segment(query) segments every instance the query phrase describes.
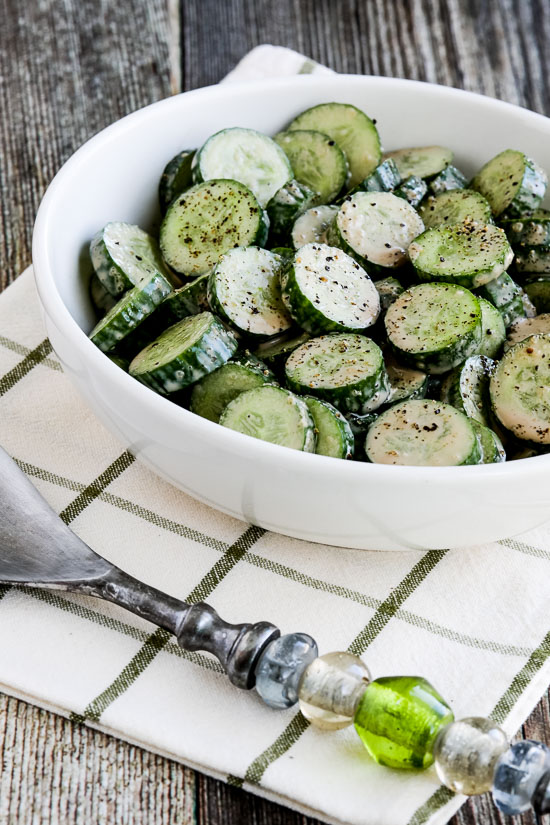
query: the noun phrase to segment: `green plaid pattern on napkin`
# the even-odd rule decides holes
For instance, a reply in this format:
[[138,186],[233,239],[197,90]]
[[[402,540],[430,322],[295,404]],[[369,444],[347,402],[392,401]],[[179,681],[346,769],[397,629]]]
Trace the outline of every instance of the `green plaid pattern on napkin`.
[[[346,649],[364,657],[373,675],[418,674],[430,680],[454,708],[456,716],[490,715],[512,735],[544,692],[550,679],[550,622],[547,609],[550,588],[550,529],[540,528],[521,539],[452,551],[381,553],[341,549],[294,540],[237,521],[202,505],[158,478],[119,445],[89,411],[68,382],[44,334],[31,270],[27,270],[0,298],[0,441],[64,521],[97,552],[146,582],[188,601],[208,600],[229,622],[271,620],[285,632],[300,630],[313,634],[322,652]],[[433,769],[421,774],[396,772],[375,765],[351,728],[329,734],[314,729],[295,710],[270,711],[254,695],[231,687],[217,662],[205,654],[183,652],[169,634],[112,605],[81,596],[13,587],[0,589],[0,689],[328,822],[362,825],[433,825],[445,822],[464,801],[440,785]],[[325,69],[288,50],[263,45],[249,54],[227,80]]]

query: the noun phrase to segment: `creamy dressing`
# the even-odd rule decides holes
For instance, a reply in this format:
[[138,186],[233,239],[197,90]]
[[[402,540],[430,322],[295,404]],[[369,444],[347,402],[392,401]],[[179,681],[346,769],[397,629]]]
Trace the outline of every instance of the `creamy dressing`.
[[382,192],[358,192],[344,201],[336,220],[337,227],[343,239],[353,250],[367,262],[390,268],[399,267],[407,261],[407,251],[411,243],[425,228],[422,220],[414,208],[404,200],[390,193]]

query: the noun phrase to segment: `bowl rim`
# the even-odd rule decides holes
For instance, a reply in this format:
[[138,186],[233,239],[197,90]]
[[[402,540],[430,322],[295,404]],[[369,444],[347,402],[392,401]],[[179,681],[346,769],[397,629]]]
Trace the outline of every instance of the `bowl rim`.
[[[282,461],[289,472],[330,472],[335,480],[344,472],[348,481],[353,473],[358,481],[392,480],[396,485],[409,483],[413,480],[455,484],[460,480],[466,483],[484,476],[493,481],[504,478],[527,476],[550,465],[550,454],[496,464],[431,467],[411,465],[389,465],[345,460],[303,452],[249,437],[203,418],[177,405],[138,382],[112,362],[91,341],[72,316],[62,299],[56,284],[50,253],[50,221],[58,206],[58,196],[67,177],[78,173],[78,169],[114,138],[157,115],[160,110],[180,107],[182,99],[203,97],[207,100],[227,95],[227,85],[216,84],[171,96],[143,107],[121,118],[95,134],[79,147],[61,167],[46,190],[38,210],[33,230],[32,253],[34,276],[40,300],[46,313],[92,370],[112,383],[118,383],[122,391],[142,407],[147,407],[158,418],[173,426],[186,426],[213,445],[237,452],[244,458],[280,466]],[[469,98],[483,105],[509,111],[529,123],[545,124],[545,129],[549,131],[548,118],[519,106],[472,92],[422,81],[362,75],[333,73],[334,75],[299,75],[237,83],[231,83],[231,95],[244,96],[254,89],[262,88],[265,92],[296,89],[296,85],[327,88],[350,85],[391,87],[430,88],[430,93],[436,96]]]

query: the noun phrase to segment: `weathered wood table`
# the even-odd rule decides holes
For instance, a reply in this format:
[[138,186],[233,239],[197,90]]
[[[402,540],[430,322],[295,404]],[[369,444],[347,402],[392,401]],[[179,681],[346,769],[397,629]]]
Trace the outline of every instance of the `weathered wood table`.
[[[495,96],[550,115],[550,3],[546,0],[225,0],[77,0],[2,0],[0,43],[1,146],[0,151],[1,218],[0,289],[10,283],[30,261],[31,234],[36,207],[55,172],[82,142],[111,122],[133,110],[175,92],[218,82],[250,48],[265,41],[295,48],[339,71],[406,77],[455,86]],[[144,825],[201,825],[259,823],[294,825],[314,821],[202,776],[173,763],[0,694],[0,822],[9,825],[75,824]],[[452,823],[503,823],[487,797],[472,798]],[[523,735],[550,742],[550,712],[546,697],[524,726]],[[516,822],[531,823],[535,819],[528,814]]]

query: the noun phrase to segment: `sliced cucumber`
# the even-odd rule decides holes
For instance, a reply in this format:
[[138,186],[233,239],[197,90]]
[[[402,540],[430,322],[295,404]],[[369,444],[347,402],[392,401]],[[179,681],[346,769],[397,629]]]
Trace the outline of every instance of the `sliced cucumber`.
[[550,335],[538,335],[531,336],[512,347],[499,362],[490,382],[490,393],[493,410],[501,424],[519,439],[541,444],[550,444]]
[[283,261],[281,257],[267,250],[256,247],[238,247],[227,252],[220,260],[210,275],[208,283],[208,296],[211,309],[239,331],[258,336],[271,336],[292,328],[292,321],[281,298],[280,277]]
[[429,181],[429,190],[435,195],[445,192],[455,190],[462,190],[467,187],[468,181],[461,171],[451,164]]
[[364,415],[360,415],[353,413],[346,413],[346,419],[349,424],[354,437],[354,459],[363,461],[366,460],[365,449],[365,440],[368,429],[378,417],[378,413],[373,412]]
[[395,195],[404,199],[414,208],[418,208],[428,191],[428,187],[426,183],[421,177],[415,176],[409,176],[394,191]]
[[315,194],[313,190],[295,180],[290,181],[276,193],[267,205],[267,212],[270,222],[270,229],[269,233],[270,245],[278,243],[287,243],[296,219],[312,205],[315,200]]
[[301,394],[309,394],[332,403],[341,411],[363,414],[373,411],[387,400],[390,388],[381,350],[373,341],[361,335],[349,333],[336,333],[311,339],[296,349],[287,360],[285,367],[286,380],[290,388]]
[[258,439],[307,452],[315,452],[316,441],[314,423],[305,402],[287,390],[269,385],[265,385],[239,394],[223,411],[220,420],[221,425]]
[[492,224],[481,224],[473,221],[449,226],[442,226],[429,229],[415,239],[409,247],[409,256],[421,281],[442,281],[448,283],[456,283],[467,288],[479,287],[497,278],[511,265],[514,255],[504,231]]
[[194,413],[217,423],[225,407],[241,393],[262,385],[268,383],[276,384],[275,375],[268,367],[251,354],[235,357],[197,382],[193,387],[190,400],[190,410]]
[[380,312],[380,299],[375,286],[370,278],[357,262],[340,249],[323,244],[311,243],[300,248],[295,254],[293,263],[285,268],[281,276],[282,296],[290,314],[297,324],[311,334],[326,332],[364,330],[374,324]]
[[307,395],[304,399],[314,423],[316,434],[316,444],[315,453],[322,455],[349,460],[353,455],[354,449],[354,437],[350,425],[346,419],[333,405]]
[[108,354],[107,357],[117,366],[125,372],[128,372],[130,362],[128,360],[116,355],[112,354]]
[[421,466],[451,466],[477,464],[481,458],[480,446],[472,423],[465,415],[449,405],[441,402],[425,399],[419,399],[397,404],[381,414],[368,430],[366,440],[366,452],[368,460],[374,463]]
[[428,386],[428,375],[424,372],[400,365],[388,351],[385,355],[386,367],[390,384],[390,392],[386,404],[395,404],[410,399],[424,398],[426,394]]
[[197,150],[183,150],[170,160],[163,172],[159,184],[159,203],[162,214],[165,213],[175,197],[179,195],[191,186],[193,182],[192,165]]
[[349,163],[350,171],[349,187],[353,187],[365,179],[379,165],[381,156],[380,139],[373,121],[363,112],[351,104],[337,103],[325,103],[313,107],[298,115],[289,126],[288,130],[315,130],[330,136],[343,151]]
[[404,292],[404,288],[396,278],[389,276],[389,277],[375,281],[374,283],[380,298],[381,309],[385,312],[397,297]]
[[292,230],[292,241],[296,250],[308,243],[316,241],[319,242],[323,241],[325,233],[328,228],[334,219],[338,212],[338,207],[326,205],[322,205],[308,210],[296,220]]
[[426,283],[408,288],[389,308],[385,317],[385,325],[389,341],[398,359],[431,374],[439,374],[447,371],[478,351],[482,335],[481,309],[477,298],[467,290],[454,284]]
[[451,372],[444,381],[441,390],[441,400],[450,404],[472,419],[487,427],[490,421],[489,382],[496,367],[496,362],[486,356],[478,355],[469,358],[461,365]]
[[500,439],[496,433],[488,427],[481,424],[477,420],[472,420],[471,422],[478,439],[481,455],[480,464],[500,463],[506,461],[506,453]]
[[400,149],[384,153],[384,159],[390,158],[394,160],[403,179],[413,176],[424,178],[430,178],[441,173],[453,160],[453,153],[450,149],[439,146],[429,146]]
[[444,225],[478,222],[484,226],[492,222],[492,215],[491,208],[488,202],[480,193],[467,189],[457,189],[431,196],[421,205],[419,212],[427,229]]
[[166,318],[168,323],[172,324],[190,315],[194,315],[209,309],[207,294],[208,273],[205,273],[187,284],[173,291],[163,303],[161,311]]
[[539,275],[550,274],[550,245],[532,246],[522,246],[516,247],[516,254],[515,265],[516,271],[522,275]]
[[550,245],[550,211],[545,209],[537,209],[530,213],[514,218],[505,219],[501,221],[501,226],[505,229],[511,244],[522,244],[534,246],[543,245],[543,246]]
[[380,192],[358,192],[345,200],[335,220],[327,232],[327,241],[334,246],[338,246],[357,260],[362,265],[366,267],[395,268],[403,265],[407,259],[407,251],[410,244],[425,228],[416,210],[404,200],[390,193]]
[[538,313],[545,313],[550,312],[550,277],[540,277],[526,284],[524,288],[526,294]]
[[233,180],[214,180],[194,186],[173,202],[167,212],[160,229],[160,244],[163,255],[168,264],[179,273],[190,276],[196,276],[210,271],[224,253],[236,246],[263,245],[267,239],[268,219],[252,192],[241,183]]
[[397,188],[401,183],[401,176],[394,160],[389,158],[376,167],[371,174],[358,184],[357,189],[363,191],[389,192]]
[[298,130],[283,132],[275,136],[275,140],[287,156],[293,169],[296,180],[305,185],[316,194],[314,205],[325,204],[335,199],[345,184],[348,177],[348,165],[345,155],[335,141],[326,134],[316,131],[296,129]]
[[90,299],[98,317],[103,317],[108,311],[114,307],[117,302],[117,298],[110,294],[105,288],[97,276],[94,271],[90,279],[89,286]]
[[269,366],[277,369],[295,349],[310,339],[311,335],[295,328],[260,343],[254,354]]
[[168,280],[161,274],[153,274],[147,282],[143,282],[126,293],[99,322],[90,333],[89,337],[102,351],[107,352],[111,350],[145,321],[171,292],[172,287]]
[[170,327],[136,356],[130,365],[130,374],[154,390],[162,394],[174,393],[196,382],[228,361],[238,348],[238,342],[234,335],[217,319],[209,312],[204,312],[197,315],[187,317]]
[[155,239],[138,226],[122,222],[110,222],[95,235],[90,244],[90,255],[96,274],[107,292],[116,297],[121,295],[128,290],[143,283],[147,283],[153,277],[159,275],[170,281],[170,277],[162,260],[158,246]]
[[280,189],[293,177],[291,166],[286,155],[273,139],[255,130],[237,127],[222,130],[211,136],[201,148],[195,158],[194,175],[196,183],[216,179],[232,179],[245,185],[255,196],[261,206],[265,207],[275,194]]
[[490,204],[495,216],[517,217],[538,207],[546,191],[548,181],[546,173],[533,161],[519,151],[509,149],[502,152],[492,159],[480,170],[471,183],[471,187],[484,195]]
[[526,317],[526,309],[523,299],[524,294],[522,289],[514,282],[507,272],[503,272],[499,277],[483,285],[479,290],[479,294],[495,306],[501,314],[506,328],[517,318]]
[[502,316],[498,309],[490,302],[478,296],[479,304],[481,308],[482,320],[482,338],[479,350],[479,354],[492,358],[496,358],[500,353],[506,337],[506,331],[504,321]]
[[522,318],[518,319],[511,324],[508,330],[508,334],[504,346],[504,351],[506,352],[518,343],[533,335],[540,334],[550,334],[550,313],[544,313],[532,318]]

